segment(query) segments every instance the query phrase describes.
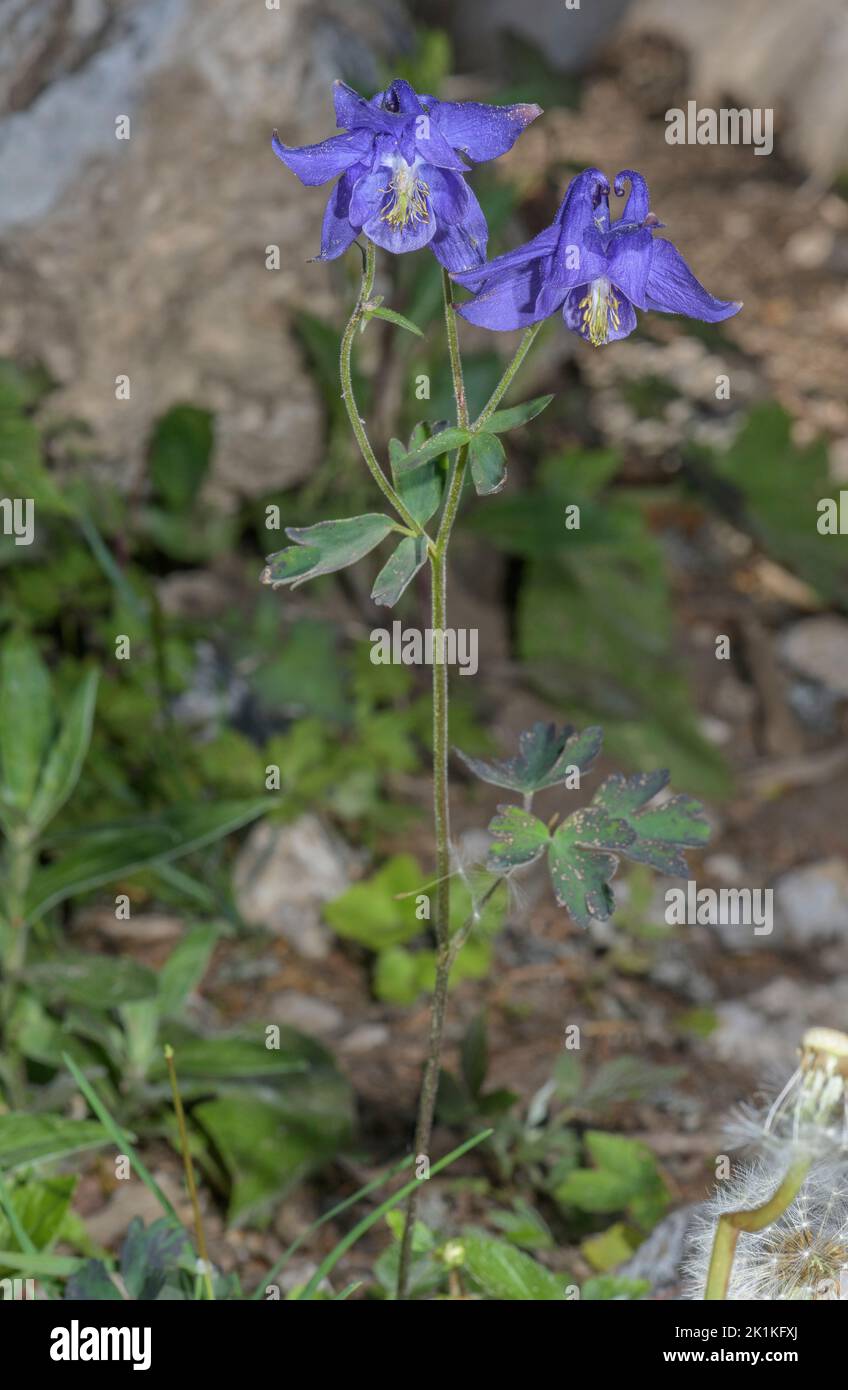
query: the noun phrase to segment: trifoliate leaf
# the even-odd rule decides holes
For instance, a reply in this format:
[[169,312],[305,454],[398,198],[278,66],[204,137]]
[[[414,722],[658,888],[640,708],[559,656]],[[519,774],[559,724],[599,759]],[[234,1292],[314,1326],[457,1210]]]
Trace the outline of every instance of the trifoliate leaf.
[[392,438],[389,443],[389,457],[394,483],[397,491],[411,515],[422,527],[433,516],[440,504],[444,488],[445,468],[440,458],[434,458],[410,472],[399,473],[397,467],[399,461],[417,450],[427,439],[425,425],[417,424],[411,435],[408,450],[399,440]]
[[549,854],[550,873],[557,901],[566,908],[577,926],[588,926],[591,919],[604,920],[609,918],[614,908],[614,898],[610,884],[618,865],[617,855],[608,851],[622,850],[635,839],[635,833],[625,820],[614,818],[591,807],[577,811],[562,824],[552,838]]
[[427,561],[427,546],[426,537],[410,537],[403,538],[376,578],[371,595],[372,600],[376,604],[391,607],[397,602],[414,577]]
[[546,395],[531,400],[514,407],[496,411],[486,420],[485,425],[486,430],[495,433],[506,432],[527,423],[541,413],[553,401],[553,395]]
[[515,757],[499,762],[489,762],[469,757],[456,749],[458,755],[469,769],[480,779],[494,785],[526,794],[532,793],[565,781],[571,769],[575,768],[581,773],[590,767],[602,747],[603,733],[599,727],[590,727],[577,734],[571,725],[558,730],[555,725],[539,722],[519,736],[519,752]]
[[491,433],[483,432],[473,434],[469,446],[468,459],[474,485],[478,495],[489,495],[499,492],[505,484],[507,475],[505,450],[497,436]]
[[637,774],[628,778],[618,774],[611,775],[596,792],[592,804],[613,816],[624,818],[634,832],[634,839],[625,850],[626,856],[636,862],[645,863],[666,874],[685,876],[688,870],[681,848],[702,846],[709,838],[711,828],[703,816],[703,808],[699,802],[686,795],[678,795],[655,807],[645,806],[666,785],[669,777],[668,771],[661,770],[650,774]]
[[368,553],[393,530],[399,529],[390,518],[381,514],[366,514],[356,517],[322,522],[306,528],[287,528],[287,534],[295,545],[268,557],[267,566],[261,576],[261,582],[274,586],[290,583],[295,587],[306,580],[337,571],[354,563]]
[[491,871],[505,873],[517,867],[529,864],[539,856],[549,843],[549,832],[547,826],[536,817],[517,806],[500,806],[498,813],[492,820],[488,828],[495,841],[490,848],[486,865]]

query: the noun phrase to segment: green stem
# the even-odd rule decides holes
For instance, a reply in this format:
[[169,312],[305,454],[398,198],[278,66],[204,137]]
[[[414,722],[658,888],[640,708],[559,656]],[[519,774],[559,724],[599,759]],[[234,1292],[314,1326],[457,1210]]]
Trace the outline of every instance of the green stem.
[[757,1232],[769,1226],[782,1215],[796,1198],[810,1167],[810,1158],[802,1157],[794,1161],[771,1198],[757,1208],[725,1213],[719,1218],[713,1245],[705,1293],[705,1301],[726,1300],[738,1238],[741,1232]]
[[506,368],[498,384],[472,427],[475,430],[482,429],[502,399],[523,362],[542,326],[544,320],[532,325],[526,329],[514,356]]
[[447,271],[443,269],[442,275],[443,287],[444,310],[457,417],[457,426],[465,429],[468,425],[469,421],[462,366],[458,338],[457,316],[454,308],[453,291],[453,284]]
[[[436,979],[431,1005],[430,1034],[417,1116],[414,1146],[415,1156],[429,1157],[435,1111],[452,958],[450,946],[450,894],[451,878],[448,756],[449,752],[449,684],[442,640],[434,643],[433,682],[433,786],[436,853],[435,933],[437,949]],[[447,548],[462,489],[467,458],[467,446],[457,452],[437,539],[430,556],[431,588],[431,630],[443,634],[447,625]],[[457,425],[464,429],[468,424],[468,413],[450,276],[443,272],[444,312],[456,407]],[[406,1295],[419,1190],[416,1186],[409,1195],[399,1261],[397,1297],[402,1300]]]
[[186,1181],[192,1208],[199,1257],[203,1268],[203,1281],[208,1301],[215,1301],[214,1287],[211,1276],[211,1269],[199,1201],[183,1106],[176,1073],[173,1048],[167,1043],[164,1048],[164,1054],[168,1071],[178,1128]]
[[417,536],[425,534],[422,528],[414,519],[383,472],[372,447],[358,409],[354,394],[351,363],[353,344],[356,332],[366,312],[366,306],[373,291],[376,261],[374,244],[367,240],[362,277],[358,298],[341,340],[340,359],[340,369],[342,396],[351,426],[364,460],[380,490],[413,534]]

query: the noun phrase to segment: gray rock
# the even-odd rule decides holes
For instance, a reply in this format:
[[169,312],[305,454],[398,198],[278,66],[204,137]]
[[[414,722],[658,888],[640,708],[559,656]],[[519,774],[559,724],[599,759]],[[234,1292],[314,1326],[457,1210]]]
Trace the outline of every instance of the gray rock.
[[797,1062],[797,1050],[804,1032],[814,1026],[842,1028],[848,1008],[848,978],[843,976],[826,985],[814,985],[780,976],[761,989],[740,999],[719,1004],[716,1008],[718,1025],[708,1038],[708,1044],[720,1059],[756,1072],[774,1071],[775,1075],[787,1076]]
[[834,941],[848,936],[848,864],[836,857],[794,869],[778,879],[774,887],[775,938],[780,944],[803,948]]
[[794,623],[782,636],[780,648],[784,660],[801,675],[816,681],[841,698],[848,698],[848,621],[834,615],[818,615]]
[[[321,316],[337,313],[332,270],[305,262],[317,252],[326,189],[306,189],[274,158],[269,141],[275,125],[289,144],[321,139],[334,131],[331,84],[340,75],[371,93],[379,86],[378,54],[404,46],[404,14],[396,0],[328,0],[319,7],[306,0],[281,0],[277,11],[256,0],[5,0],[0,9],[0,289],[3,301],[0,356],[42,359],[58,385],[43,407],[49,419],[82,419],[92,426],[103,468],[128,485],[141,466],[152,420],[180,400],[206,406],[217,414],[210,498],[226,505],[239,495],[261,495],[309,475],[321,455],[323,410],[293,329],[294,315],[307,307]],[[130,379],[130,400],[116,400],[114,380],[125,373]],[[130,118],[130,139],[116,139],[116,117]],[[280,269],[265,268],[268,246],[280,247]]]
[[387,1043],[390,1037],[390,1030],[386,1025],[379,1023],[366,1023],[356,1027],[342,1040],[339,1046],[339,1050],[346,1054],[359,1055],[373,1051]]
[[264,820],[253,827],[236,860],[233,875],[233,887],[238,910],[247,925],[260,926],[285,938],[304,957],[318,961],[328,955],[332,938],[330,931],[320,920],[322,905],[341,894],[349,885],[355,857],[344,843],[325,828],[316,816],[309,814],[286,826]]
[[844,80],[845,53],[848,42],[848,21],[843,0],[808,0],[801,10],[795,0],[712,0],[709,5],[681,4],[679,0],[638,0],[627,12],[625,31],[665,35],[685,47],[691,64],[685,93],[699,96],[699,106],[771,107],[779,113],[781,146],[825,186],[842,163],[848,129],[848,85]]
[[294,1027],[311,1036],[324,1037],[336,1032],[343,1024],[343,1015],[336,1006],[324,1000],[289,989],[274,997],[268,1004],[268,1017],[274,1022]]
[[678,1291],[685,1257],[688,1229],[698,1206],[691,1204],[674,1211],[657,1225],[628,1262],[615,1271],[617,1276],[649,1280],[654,1297]]

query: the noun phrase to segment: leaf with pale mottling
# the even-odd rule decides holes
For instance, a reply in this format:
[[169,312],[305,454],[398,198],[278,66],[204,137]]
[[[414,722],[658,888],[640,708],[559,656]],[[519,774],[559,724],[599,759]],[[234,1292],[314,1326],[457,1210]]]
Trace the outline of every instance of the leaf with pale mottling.
[[588,769],[601,749],[603,738],[602,730],[594,725],[578,733],[568,724],[558,731],[555,725],[539,721],[519,736],[519,752],[512,758],[497,762],[474,759],[457,750],[458,755],[468,768],[482,780],[526,795],[564,782],[571,768],[576,768],[582,773]]
[[577,925],[588,926],[592,919],[607,920],[614,910],[614,897],[610,884],[618,866],[617,851],[621,851],[635,839],[635,834],[625,820],[612,818],[602,811],[586,808],[573,813],[553,835],[549,853],[549,868],[557,901],[566,908]]
[[596,793],[592,803],[612,815],[625,818],[634,832],[634,839],[625,851],[627,857],[636,862],[645,863],[665,874],[683,876],[689,872],[681,849],[701,847],[709,839],[710,826],[703,816],[703,807],[698,801],[686,795],[673,796],[661,804],[651,807],[646,805],[668,784],[668,771],[661,770],[650,774],[637,774],[628,778],[620,774],[609,776]]
[[534,861],[544,850],[549,842],[549,831],[544,823],[521,807],[509,805],[500,807],[488,828],[494,841],[489,850],[487,866],[492,872],[505,873]]

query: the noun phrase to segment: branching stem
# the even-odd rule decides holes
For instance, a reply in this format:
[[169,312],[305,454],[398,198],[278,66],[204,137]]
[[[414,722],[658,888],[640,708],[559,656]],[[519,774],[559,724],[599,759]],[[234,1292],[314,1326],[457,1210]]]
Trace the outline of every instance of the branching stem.
[[380,490],[413,535],[424,535],[422,527],[416,522],[385,475],[373,450],[357,406],[353,385],[351,360],[355,335],[364,315],[373,290],[376,264],[374,244],[370,240],[366,243],[362,276],[358,298],[342,337],[340,352],[340,369],[342,396],[350,423],[364,460]]

